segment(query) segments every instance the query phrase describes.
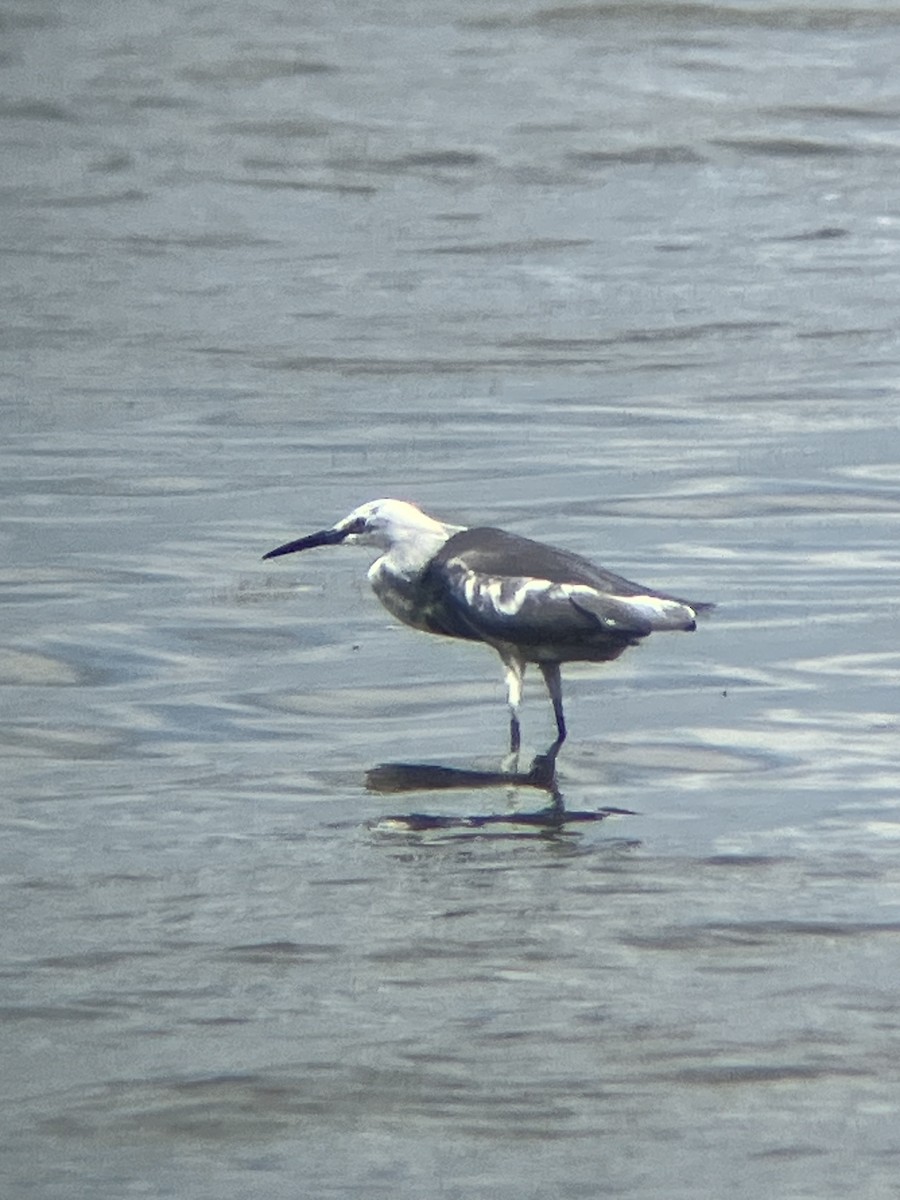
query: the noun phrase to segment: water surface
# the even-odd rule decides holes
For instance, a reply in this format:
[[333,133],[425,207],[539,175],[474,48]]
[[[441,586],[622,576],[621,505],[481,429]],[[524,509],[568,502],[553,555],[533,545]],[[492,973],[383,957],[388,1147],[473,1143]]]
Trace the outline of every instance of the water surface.
[[[47,7],[21,0],[0,11],[0,313],[2,828],[3,1196],[30,1198],[516,1197],[896,1197],[900,899],[896,613],[899,511],[896,8],[888,4],[536,4],[288,4]],[[566,671],[569,733],[558,781],[570,809],[633,811],[552,831],[512,824],[411,833],[391,817],[532,811],[543,799],[532,788],[367,791],[366,772],[384,762],[496,771],[507,729],[495,656],[397,628],[367,592],[364,554],[333,550],[262,565],[262,552],[380,495],[401,495],[456,523],[492,523],[563,545],[644,582],[719,604],[695,636],[656,637],[612,666]],[[548,744],[553,718],[535,680],[524,706],[524,760]]]

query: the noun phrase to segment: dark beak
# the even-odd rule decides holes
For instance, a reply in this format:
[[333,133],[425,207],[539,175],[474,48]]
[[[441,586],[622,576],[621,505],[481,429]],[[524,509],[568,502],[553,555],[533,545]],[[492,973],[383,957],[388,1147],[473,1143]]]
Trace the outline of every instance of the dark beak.
[[323,545],[340,544],[352,530],[350,529],[340,530],[332,528],[320,531],[294,540],[280,546],[263,555],[264,560],[273,558]]

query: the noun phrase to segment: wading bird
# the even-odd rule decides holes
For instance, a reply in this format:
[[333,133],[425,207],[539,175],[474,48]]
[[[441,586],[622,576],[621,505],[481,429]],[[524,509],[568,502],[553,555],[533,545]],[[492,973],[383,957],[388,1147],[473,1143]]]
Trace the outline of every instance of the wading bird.
[[510,750],[516,752],[521,744],[519,715],[526,664],[535,662],[541,670],[553,707],[557,730],[554,753],[566,738],[559,664],[573,661],[608,662],[655,631],[694,631],[696,614],[713,606],[685,601],[626,580],[571,552],[490,527],[464,527],[438,522],[410,503],[394,499],[379,499],[362,505],[331,527],[286,543],[262,556],[269,559],[319,546],[341,544],[369,546],[382,552],[367,573],[378,600],[401,622],[427,632],[484,643],[496,650],[504,665],[510,713]]

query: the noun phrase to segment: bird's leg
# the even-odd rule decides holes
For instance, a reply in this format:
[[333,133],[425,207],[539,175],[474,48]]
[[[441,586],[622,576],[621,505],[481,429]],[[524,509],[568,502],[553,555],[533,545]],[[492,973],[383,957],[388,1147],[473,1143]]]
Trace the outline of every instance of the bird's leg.
[[556,662],[541,662],[540,668],[552,702],[557,728],[557,738],[554,749],[558,750],[566,738],[567,732],[563,710],[560,665]]
[[521,733],[518,713],[522,698],[525,669],[525,662],[515,654],[502,654],[504,666],[510,715],[510,755],[517,755],[521,745]]

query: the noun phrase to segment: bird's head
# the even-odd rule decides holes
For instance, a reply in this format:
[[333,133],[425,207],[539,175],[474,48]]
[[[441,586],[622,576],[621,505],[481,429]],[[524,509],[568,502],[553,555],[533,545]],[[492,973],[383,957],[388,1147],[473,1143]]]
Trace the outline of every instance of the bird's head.
[[427,551],[429,558],[459,527],[446,525],[431,518],[411,503],[394,499],[379,499],[361,505],[331,527],[289,542],[265,554],[264,560],[322,545],[345,544],[373,547],[386,552],[401,544],[411,547],[421,546],[423,554]]

